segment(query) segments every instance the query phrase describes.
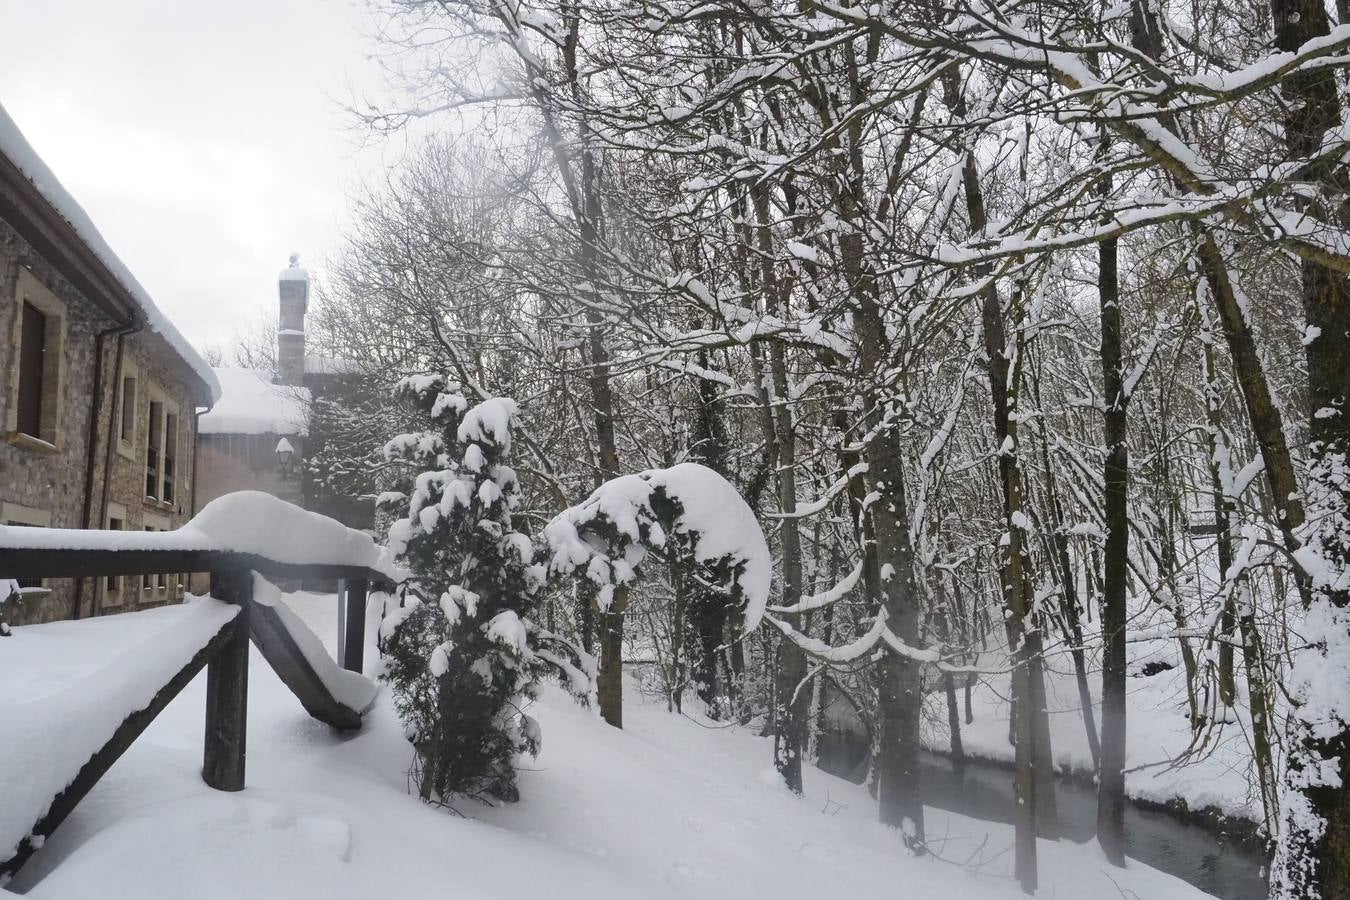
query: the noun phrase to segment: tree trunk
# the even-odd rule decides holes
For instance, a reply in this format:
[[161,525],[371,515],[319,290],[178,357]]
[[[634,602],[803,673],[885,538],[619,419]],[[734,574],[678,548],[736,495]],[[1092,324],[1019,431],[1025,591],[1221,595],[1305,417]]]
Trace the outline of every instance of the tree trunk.
[[1101,325],[1101,357],[1105,429],[1104,514],[1106,530],[1101,618],[1103,640],[1101,753],[1098,785],[1097,838],[1105,856],[1113,865],[1124,866],[1124,771],[1126,756],[1126,599],[1129,529],[1127,499],[1129,467],[1127,443],[1127,397],[1123,381],[1122,318],[1119,303],[1116,239],[1100,241],[1098,282]]
[[[1050,569],[1059,585],[1062,599],[1060,610],[1065,638],[1071,643],[1070,653],[1074,669],[1082,717],[1094,770],[1100,767],[1100,746],[1088,676],[1081,617],[1081,607],[1057,485],[1049,451],[1049,441],[1043,424],[1040,433],[1040,448],[1051,517],[1050,554],[1057,566],[1051,564]],[[1039,378],[1032,382],[1037,406],[1041,408]]]
[[[1234,504],[1233,498],[1229,497],[1221,475],[1221,464],[1231,470],[1231,460],[1222,424],[1220,384],[1215,356],[1213,326],[1207,305],[1200,302],[1198,309],[1201,325],[1200,339],[1202,344],[1205,384],[1206,428],[1209,451],[1208,468],[1214,517],[1214,529],[1219,572],[1222,578],[1232,566],[1232,534],[1231,521]],[[1233,705],[1236,693],[1233,646],[1236,625],[1233,590],[1228,590],[1220,618],[1220,632],[1223,639],[1219,645],[1217,678],[1219,698],[1227,708]]]
[[[1309,582],[1307,632],[1313,636],[1313,645],[1295,658],[1286,773],[1284,818],[1272,879],[1272,896],[1350,899],[1350,702],[1343,687],[1325,701],[1308,705],[1317,681],[1329,667],[1343,665],[1350,648],[1350,585],[1344,574],[1350,567],[1350,479],[1345,472],[1350,449],[1350,278],[1319,263],[1302,260],[1302,286],[1310,407],[1307,495],[1314,514],[1307,544],[1320,559]],[[1305,68],[1285,78],[1280,88],[1287,105],[1286,140],[1292,156],[1307,158],[1319,149],[1328,130],[1341,127],[1342,111],[1336,74],[1329,68]],[[1288,52],[1329,33],[1327,11],[1321,0],[1274,0],[1271,5],[1277,49]],[[1305,199],[1305,208],[1344,230],[1350,223],[1347,201],[1350,173],[1338,157],[1309,168],[1305,179],[1321,188],[1320,196]]]
[[[1013,688],[1014,702],[1013,724],[1018,799],[1016,868],[1024,892],[1034,892],[1037,882],[1035,841],[1038,829],[1051,838],[1057,834],[1054,772],[1045,699],[1042,630],[1033,617],[1030,566],[1026,545],[1029,522],[1023,507],[1023,483],[1018,458],[1018,427],[1013,415],[1018,377],[1008,353],[1006,322],[996,284],[991,279],[980,292],[983,337],[993,406],[1000,486],[1003,498],[1006,545],[1000,548],[1010,650],[1015,643]],[[985,231],[988,222],[973,151],[965,151],[962,178],[970,229],[974,235]],[[955,67],[944,74],[944,90],[956,116],[965,118],[966,108]],[[988,277],[989,266],[977,267],[977,277]]]
[[[916,852],[924,852],[924,820],[919,788],[920,717],[922,706],[920,667],[914,659],[887,652],[878,664],[880,737],[877,763],[880,820],[900,830],[907,845]],[[878,561],[885,560],[893,572],[888,579],[880,579],[881,604],[893,633],[910,646],[921,646],[921,615],[909,529],[909,516],[902,465],[903,453],[896,423],[873,422],[863,453],[868,466],[868,482],[878,497],[866,509]],[[840,237],[846,271],[855,287],[854,329],[859,341],[859,362],[865,378],[865,407],[880,417],[890,414],[877,391],[883,388],[889,345],[876,295],[876,283],[864,261],[861,231],[854,230]],[[849,226],[856,230],[863,226],[854,217]],[[845,208],[856,215],[857,207]]]
[[[800,688],[807,673],[805,652],[790,639],[780,641],[776,683],[777,707],[775,737],[775,765],[789,789],[798,794],[802,793],[802,759],[808,735],[811,692]],[[793,513],[797,507],[795,433],[789,397],[786,350],[782,342],[774,341],[769,348],[769,371],[773,393],[764,397],[768,432],[766,439],[772,441],[779,510],[784,513]],[[768,313],[782,316],[786,298],[772,262],[772,238],[769,227],[770,217],[768,186],[760,183],[751,190],[756,222],[756,236],[762,259],[760,284]],[[795,605],[802,598],[802,552],[798,518],[785,518],[780,521],[780,538],[783,605]],[[799,615],[785,615],[784,620],[795,628],[800,628]]]

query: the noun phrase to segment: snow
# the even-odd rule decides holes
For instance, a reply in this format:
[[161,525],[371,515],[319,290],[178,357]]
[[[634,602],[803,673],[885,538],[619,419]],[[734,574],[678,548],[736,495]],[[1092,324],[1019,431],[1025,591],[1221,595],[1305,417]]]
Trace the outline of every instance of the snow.
[[299,266],[299,253],[292,253],[289,258],[289,262],[288,267],[282,270],[278,276],[280,281],[294,281],[309,282],[309,272],[304,268]]
[[[769,594],[772,561],[761,529],[753,513],[733,486],[715,471],[695,463],[683,463],[667,469],[656,469],[612,479],[596,490],[587,500],[559,514],[545,528],[545,538],[552,552],[552,570],[567,573],[585,565],[590,578],[602,585],[602,592],[633,578],[632,569],[643,557],[641,526],[649,526],[648,544],[658,547],[664,545],[664,536],[651,505],[651,497],[660,490],[680,504],[682,510],[673,530],[691,536],[696,560],[712,563],[727,557],[744,566],[737,581],[745,595],[744,633],[753,633],[764,616]],[[634,558],[610,560],[582,535],[588,524],[605,519],[638,548]],[[613,570],[613,581],[606,570]]]
[[516,402],[508,398],[495,397],[484,400],[476,405],[465,414],[457,429],[457,437],[460,442],[480,442],[498,446],[503,454],[509,453],[511,442],[511,424],[518,413]]
[[220,496],[206,505],[194,518],[178,529],[162,532],[117,531],[0,526],[0,547],[19,549],[215,550],[258,555],[276,562],[300,565],[350,565],[385,570],[386,556],[369,535],[260,491],[240,491]]
[[199,417],[199,433],[204,434],[257,434],[306,435],[310,394],[306,387],[274,385],[270,374],[261,370],[231,367],[214,368],[221,390],[214,408]]
[[159,309],[139,282],[106,242],[88,215],[34,150],[4,107],[0,104],[0,154],[9,159],[71,226],[88,248],[92,251],[133,298],[144,315],[149,329],[164,338],[173,350],[206,385],[213,404],[221,397],[221,387],[212,369],[173,324]]
[[13,628],[0,653],[0,722],[4,722],[0,758],[0,858],[8,858],[51,803],[129,714],[147,707],[162,686],[238,613],[238,607],[208,599],[127,615]]
[[379,689],[373,680],[359,673],[348,671],[339,667],[318,637],[291,609],[277,586],[255,573],[253,598],[255,602],[273,608],[290,636],[320,680],[338,702],[360,713],[365,713],[374,702]]
[[[204,678],[199,678],[164,712],[11,885],[35,900],[96,896],[109,900],[248,897],[259,900],[453,896],[507,900],[587,897],[598,900],[639,897],[742,900],[749,897],[939,897],[945,900],[1013,900],[1022,896],[1010,877],[1012,828],[929,809],[928,834],[944,836],[943,860],[907,856],[896,833],[876,824],[876,802],[860,787],[809,769],[802,799],[784,790],[771,765],[771,742],[746,730],[667,714],[664,699],[646,704],[631,682],[626,685],[625,730],[612,729],[551,685],[530,711],[548,735],[539,759],[521,774],[522,802],[494,809],[472,801],[457,806],[463,817],[423,805],[406,792],[410,749],[383,693],[361,732],[346,738],[313,724],[254,650],[251,657],[248,783],[243,793],[212,792],[199,779]],[[1201,900],[1206,894],[1137,863],[1122,870],[1105,865],[1094,845],[1040,842],[1042,897],[1135,896],[1158,900]],[[332,596],[296,594],[286,601],[318,634],[332,635],[336,609]]]

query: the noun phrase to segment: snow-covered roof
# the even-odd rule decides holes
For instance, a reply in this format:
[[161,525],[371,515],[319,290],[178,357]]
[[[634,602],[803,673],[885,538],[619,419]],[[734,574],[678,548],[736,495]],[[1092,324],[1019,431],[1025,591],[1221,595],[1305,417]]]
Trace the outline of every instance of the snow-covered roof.
[[273,384],[271,373],[254,369],[221,367],[212,370],[220,386],[219,397],[214,407],[199,417],[199,432],[203,434],[254,434],[307,435],[307,409],[310,398],[308,388]]
[[4,107],[0,104],[0,153],[10,160],[33,185],[59,215],[68,222],[81,240],[131,296],[144,314],[149,329],[164,338],[173,350],[207,386],[213,403],[220,398],[220,386],[211,368],[173,324],[156,306],[147,292],[106,242],[87,214],[31,146]]

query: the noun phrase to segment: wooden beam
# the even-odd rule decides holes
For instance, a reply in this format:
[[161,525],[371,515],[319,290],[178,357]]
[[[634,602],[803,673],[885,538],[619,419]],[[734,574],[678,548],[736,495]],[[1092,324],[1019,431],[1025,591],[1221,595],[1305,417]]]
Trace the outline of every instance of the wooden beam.
[[[147,706],[131,714],[124,720],[111,737],[80,769],[70,784],[55,797],[45,813],[29,832],[40,838],[39,844],[51,835],[108,770],[155,718],[233,637],[235,622],[229,622],[196,653],[189,662],[162,687]],[[16,873],[37,848],[31,838],[25,838],[18,846],[16,854],[0,863],[0,880]]]
[[381,574],[360,566],[316,564],[300,564],[281,562],[257,555],[213,550],[50,549],[0,548],[0,574],[7,578],[73,578],[127,575],[230,571],[248,569],[280,579],[297,580],[324,580],[350,578],[379,578]]
[[315,671],[286,628],[274,606],[253,603],[249,621],[253,642],[286,686],[300,701],[305,710],[313,717],[339,730],[353,730],[362,726],[362,712],[345,705],[336,699]]
[[208,785],[221,791],[238,791],[244,788],[245,773],[250,616],[252,611],[253,573],[247,570],[213,572],[210,593],[217,599],[239,605],[240,612],[233,622],[229,640],[209,664],[207,678],[205,730],[202,777]]
[[344,589],[339,599],[343,609],[341,617],[344,625],[338,648],[338,664],[343,668],[356,673],[362,673],[365,638],[365,629],[368,583],[366,579],[345,579]]

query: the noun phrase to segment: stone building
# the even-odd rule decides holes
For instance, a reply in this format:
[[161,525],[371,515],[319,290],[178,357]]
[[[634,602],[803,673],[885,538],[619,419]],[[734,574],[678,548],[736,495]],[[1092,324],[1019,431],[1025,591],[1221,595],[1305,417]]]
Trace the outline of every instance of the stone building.
[[371,528],[374,510],[371,498],[339,496],[323,489],[304,465],[324,439],[321,428],[315,429],[314,405],[344,390],[353,367],[347,362],[305,354],[305,325],[310,285],[308,274],[293,255],[289,265],[278,278],[279,309],[276,371],[220,367],[214,370],[222,386],[220,402],[200,418],[198,451],[201,474],[197,490],[203,503],[228,492],[247,489],[260,490],[337,519],[352,528]]
[[[219,393],[217,378],[103,240],[89,218],[32,149],[4,110],[0,107],[0,327],[9,337],[0,350],[0,525],[166,531],[184,523],[195,511],[197,412],[213,404]],[[7,604],[5,616],[13,625],[165,604],[181,598],[185,577],[157,576],[152,578],[60,579],[25,584],[21,600]]]

